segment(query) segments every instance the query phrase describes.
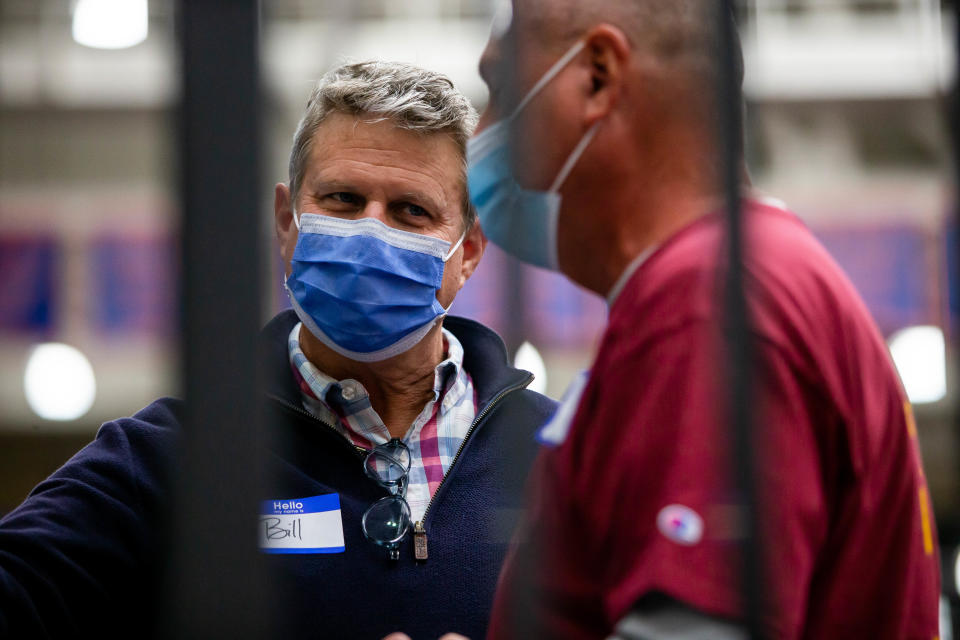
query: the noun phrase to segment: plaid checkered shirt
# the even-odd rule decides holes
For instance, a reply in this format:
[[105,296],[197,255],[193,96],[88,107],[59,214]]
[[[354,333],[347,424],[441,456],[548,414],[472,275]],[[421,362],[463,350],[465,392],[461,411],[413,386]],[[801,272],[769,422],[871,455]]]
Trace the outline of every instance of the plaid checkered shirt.
[[[471,378],[463,367],[463,348],[455,336],[444,328],[443,333],[447,357],[435,369],[433,396],[412,424],[403,438],[411,453],[411,465],[406,496],[414,523],[421,520],[433,495],[446,474],[477,413],[475,392]],[[299,337],[302,324],[298,323],[289,335],[288,343],[290,363],[301,392],[304,408],[320,420],[332,426],[354,445],[367,449],[389,441],[392,437],[383,421],[371,405],[368,393],[361,383],[353,379],[336,380],[324,374],[306,358],[300,347]]]

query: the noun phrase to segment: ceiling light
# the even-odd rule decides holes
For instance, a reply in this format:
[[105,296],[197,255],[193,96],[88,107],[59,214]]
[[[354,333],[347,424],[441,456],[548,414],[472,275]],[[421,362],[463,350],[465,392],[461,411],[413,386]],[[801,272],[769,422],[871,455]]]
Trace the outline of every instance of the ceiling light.
[[31,409],[41,418],[57,421],[69,421],[78,419],[87,413],[92,406],[96,395],[96,383],[93,369],[88,359],[77,348],[61,343],[46,343],[35,346],[29,355],[24,376],[24,387],[26,399]]
[[104,49],[119,49],[133,46],[145,40],[148,33],[148,0],[78,0],[74,10],[72,28],[73,39],[78,43],[90,47]]
[[947,394],[946,371],[946,349],[944,335],[940,327],[930,326],[914,326],[899,331],[892,335],[888,341],[890,351],[902,381],[910,402],[915,404],[936,402],[943,399]]

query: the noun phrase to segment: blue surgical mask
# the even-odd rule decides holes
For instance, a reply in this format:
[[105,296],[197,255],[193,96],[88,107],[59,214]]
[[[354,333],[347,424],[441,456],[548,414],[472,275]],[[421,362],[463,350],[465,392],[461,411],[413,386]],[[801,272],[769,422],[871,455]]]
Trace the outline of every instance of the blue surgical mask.
[[471,200],[475,207],[485,235],[495,244],[524,262],[554,270],[559,270],[557,251],[557,225],[561,202],[560,188],[595,135],[599,121],[588,130],[568,157],[549,189],[545,191],[523,189],[512,174],[509,132],[511,123],[523,109],[585,46],[584,41],[579,41],[553,65],[525,96],[510,116],[497,122],[470,140],[467,147],[468,183]]
[[464,236],[453,246],[448,241],[392,228],[372,218],[346,219],[314,214],[293,215],[299,230],[286,287],[294,309],[301,321],[315,337],[340,355],[361,362],[381,361],[407,351],[421,341],[447,311],[435,297],[442,283],[445,264],[462,243]]

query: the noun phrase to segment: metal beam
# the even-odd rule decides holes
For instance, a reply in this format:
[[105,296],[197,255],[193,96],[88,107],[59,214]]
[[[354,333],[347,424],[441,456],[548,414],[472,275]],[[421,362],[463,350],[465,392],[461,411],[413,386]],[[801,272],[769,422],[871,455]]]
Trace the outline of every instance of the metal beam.
[[177,10],[182,98],[178,115],[182,214],[182,319],[181,353],[186,412],[170,527],[170,570],[165,591],[168,616],[163,631],[171,638],[260,638],[268,634],[261,561],[255,538],[258,499],[261,495],[260,431],[257,420],[260,395],[256,378],[256,340],[261,320],[261,258],[258,221],[260,170],[259,6],[257,0],[179,0]]
[[723,324],[727,370],[729,374],[728,421],[733,433],[733,463],[743,535],[741,541],[743,600],[746,606],[745,620],[751,638],[762,638],[760,607],[763,580],[760,528],[758,518],[752,409],[753,399],[754,350],[751,341],[748,304],[745,289],[745,237],[741,196],[743,184],[743,127],[742,62],[737,56],[736,8],[734,0],[723,0],[717,4],[718,61],[717,110],[719,115],[718,132],[723,187],[727,216],[727,236],[724,290],[724,311]]

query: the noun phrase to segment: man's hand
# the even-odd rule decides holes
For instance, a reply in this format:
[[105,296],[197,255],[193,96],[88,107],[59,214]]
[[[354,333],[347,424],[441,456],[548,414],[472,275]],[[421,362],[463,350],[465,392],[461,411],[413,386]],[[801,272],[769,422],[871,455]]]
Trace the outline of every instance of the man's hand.
[[[409,636],[401,632],[395,632],[382,639],[385,640],[412,640]],[[438,640],[470,640],[470,639],[459,634],[450,633],[443,636]]]

